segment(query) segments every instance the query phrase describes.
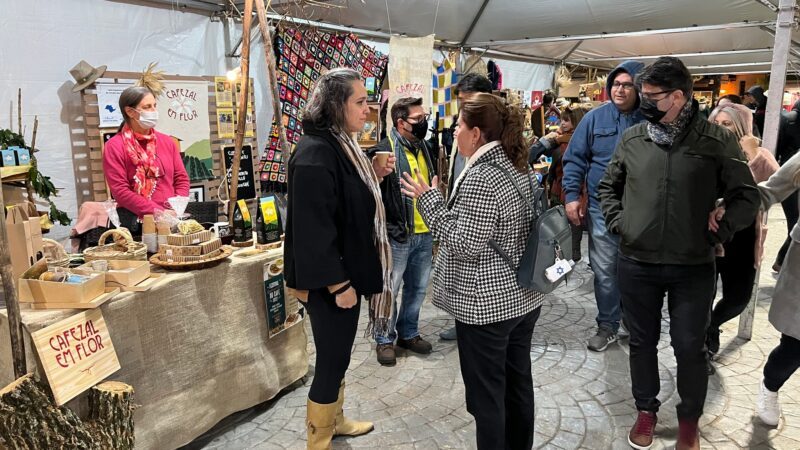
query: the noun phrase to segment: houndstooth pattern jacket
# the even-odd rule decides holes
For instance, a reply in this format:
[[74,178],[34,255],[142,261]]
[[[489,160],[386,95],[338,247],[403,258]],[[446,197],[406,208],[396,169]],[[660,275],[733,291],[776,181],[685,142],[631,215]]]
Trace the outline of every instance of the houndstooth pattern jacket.
[[533,215],[523,203],[515,189],[497,167],[488,164],[495,163],[509,171],[526,194],[532,195],[526,175],[519,172],[505,155],[502,146],[498,145],[483,155],[470,167],[456,190],[446,203],[438,188],[427,192],[418,199],[418,209],[440,244],[433,275],[433,304],[464,323],[478,325],[488,324],[519,317],[541,306],[544,297],[541,293],[520,287],[516,280],[516,274],[495,250],[488,246],[488,240],[493,239],[509,254],[516,266],[522,256],[531,227]]

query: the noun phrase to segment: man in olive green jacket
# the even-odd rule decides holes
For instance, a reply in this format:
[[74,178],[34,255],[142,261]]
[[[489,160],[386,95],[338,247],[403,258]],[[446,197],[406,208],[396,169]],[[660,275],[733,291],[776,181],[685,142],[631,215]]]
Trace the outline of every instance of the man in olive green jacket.
[[[702,415],[707,389],[707,369],[705,337],[715,285],[715,245],[731,238],[735,232],[752,224],[759,206],[759,194],[738,143],[731,132],[708,122],[698,112],[698,103],[692,100],[692,76],[678,58],[666,57],[657,60],[636,77],[641,99],[640,111],[647,121],[626,130],[598,188],[598,194],[609,231],[620,235],[618,278],[627,328],[630,332],[630,362],[632,389],[639,415],[629,434],[629,443],[636,449],[648,449],[653,441],[660,384],[658,369],[657,350],[661,328],[661,314],[664,296],[668,296],[671,340],[677,363],[677,388],[682,402],[676,407],[680,425],[678,450],[699,448],[698,419]],[[720,197],[725,201],[726,213],[716,232],[708,231],[708,217]]]

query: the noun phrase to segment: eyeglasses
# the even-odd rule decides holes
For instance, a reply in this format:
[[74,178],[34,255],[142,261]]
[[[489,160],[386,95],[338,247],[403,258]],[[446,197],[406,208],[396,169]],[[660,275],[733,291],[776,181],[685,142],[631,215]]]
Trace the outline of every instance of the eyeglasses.
[[415,121],[415,123],[426,122],[430,119],[430,114],[425,114],[421,116],[408,117],[404,120],[408,121],[409,119]]
[[659,99],[654,99],[654,96],[671,93],[677,90],[678,89],[669,89],[671,90],[667,90],[656,92],[648,93],[640,92],[640,98],[644,99],[660,101],[667,97],[666,96]]
[[612,85],[612,89],[617,89],[621,88],[627,91],[629,91],[633,90],[635,86],[633,83],[627,82],[622,83],[618,82],[614,82]]

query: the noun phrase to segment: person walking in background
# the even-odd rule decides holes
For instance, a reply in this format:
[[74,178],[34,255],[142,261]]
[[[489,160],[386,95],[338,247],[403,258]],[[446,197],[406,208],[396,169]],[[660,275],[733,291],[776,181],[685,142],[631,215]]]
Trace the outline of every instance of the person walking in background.
[[404,194],[418,199],[419,212],[441,244],[434,269],[433,304],[456,317],[459,359],[465,387],[467,411],[475,417],[478,449],[531,449],[533,445],[534,408],[530,353],[533,330],[540,313],[543,294],[518,285],[516,271],[488,242],[493,239],[517,265],[523,254],[534,216],[520,198],[520,189],[533,203],[532,172],[527,164],[528,152],[522,136],[523,114],[515,107],[506,106],[501,98],[488,94],[478,94],[462,105],[456,136],[460,153],[467,158],[466,167],[454,184],[450,198],[445,200],[435,182],[430,187],[422,176],[405,173],[402,181]]
[[764,130],[764,124],[767,102],[767,98],[764,94],[764,89],[760,86],[756,85],[749,88],[742,98],[743,104],[753,111],[754,123],[758,130],[759,136],[763,136]]
[[603,351],[618,338],[622,314],[619,289],[616,280],[619,238],[608,232],[597,195],[598,184],[625,130],[644,120],[638,111],[639,100],[633,78],[645,66],[639,61],[625,61],[609,74],[606,89],[612,101],[590,110],[576,128],[570,141],[563,165],[564,172],[562,186],[565,194],[566,210],[569,220],[574,225],[579,226],[583,220],[580,198],[585,184],[588,192],[588,199],[589,257],[594,277],[594,290],[598,311],[596,319],[598,327],[594,336],[588,340],[587,347],[593,351]]
[[[660,383],[657,348],[662,328],[661,315],[665,294],[668,300],[670,336],[677,363],[677,388],[681,401],[677,406],[679,425],[678,450],[699,449],[698,421],[703,412],[707,389],[707,358],[705,339],[715,284],[715,245],[727,241],[738,231],[753,223],[759,204],[758,192],[745,162],[740,159],[742,152],[733,134],[704,120],[698,112],[698,103],[692,99],[692,76],[680,59],[662,56],[637,77],[641,100],[640,111],[648,122],[634,126],[625,133],[598,187],[598,193],[609,231],[620,237],[618,276],[626,322],[630,332],[630,374],[638,417],[628,436],[629,444],[635,449],[648,449],[652,444],[659,406]],[[708,231],[708,218],[718,198],[723,198],[727,209],[715,232]]]
[[[717,303],[712,311],[706,339],[707,348],[710,358],[718,353],[720,345],[720,326],[742,313],[751,297],[757,269],[760,265],[766,231],[766,227],[763,221],[763,214],[759,213],[753,223],[746,228],[735,233],[731,240],[722,244],[724,254],[716,258],[716,276],[722,280],[722,297]],[[735,104],[727,104],[712,111],[709,121],[733,132],[743,151],[752,175],[756,183],[766,181],[779,167],[773,155],[765,147],[760,147],[757,139],[752,136],[752,114],[746,106]],[[709,363],[709,374],[714,373],[714,367]]]
[[[395,339],[398,346],[420,354],[429,354],[432,350],[432,345],[421,337],[418,328],[420,310],[425,297],[431,272],[433,237],[418,211],[415,200],[402,194],[398,175],[394,172],[386,176],[380,184],[382,200],[386,211],[386,227],[392,251],[392,296],[394,300],[394,312],[390,321],[388,336],[375,332],[377,361],[383,366],[392,366],[396,365]],[[398,99],[391,108],[391,119],[394,125],[387,137],[369,152],[374,159],[376,152],[388,152],[393,155],[401,172],[419,173],[429,184],[435,175],[430,146],[425,139],[428,129],[428,116],[423,107],[421,98],[408,97]],[[402,286],[402,301],[397,301]]]

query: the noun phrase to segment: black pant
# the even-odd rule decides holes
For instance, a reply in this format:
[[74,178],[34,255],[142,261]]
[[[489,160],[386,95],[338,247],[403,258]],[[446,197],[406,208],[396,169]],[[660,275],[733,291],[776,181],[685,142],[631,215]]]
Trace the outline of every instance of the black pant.
[[791,237],[788,235],[798,221],[800,214],[800,207],[798,204],[798,191],[796,191],[784,200],[781,204],[783,210],[787,221],[787,237],[779,251],[776,260],[777,264],[782,265],[787,252],[791,243]]
[[534,418],[534,400],[530,353],[533,330],[540,313],[540,307],[520,317],[486,325],[470,325],[456,320],[461,371],[465,386],[467,411],[475,418],[477,433],[477,446],[479,450],[490,449],[531,449],[533,444]]
[[661,404],[657,398],[660,388],[657,352],[661,329],[661,314],[665,293],[668,300],[671,342],[677,362],[677,388],[682,402],[676,407],[679,418],[695,419],[701,417],[707,391],[707,358],[705,344],[705,336],[713,297],[715,268],[713,263],[698,265],[643,264],[620,255],[618,269],[619,286],[625,313],[625,323],[630,333],[630,366],[633,396],[638,410],[656,412]]
[[755,246],[756,234],[755,223],[748,228],[738,231],[730,242],[724,244],[725,256],[716,258],[716,273],[722,280],[722,298],[715,305],[711,315],[709,330],[718,332],[720,325],[740,315],[749,302],[753,289],[756,274],[755,263]]
[[764,368],[764,384],[767,389],[773,392],[777,392],[783,385],[800,366],[800,340],[785,334],[782,334],[780,343],[770,354],[767,362]]
[[357,329],[361,301],[359,300],[354,307],[347,309],[340,308],[336,305],[334,296],[324,289],[310,291],[308,300],[305,305],[310,319],[316,351],[315,373],[309,393],[309,399],[316,403],[323,404],[333,403],[337,400],[339,388],[350,362],[351,353]]

